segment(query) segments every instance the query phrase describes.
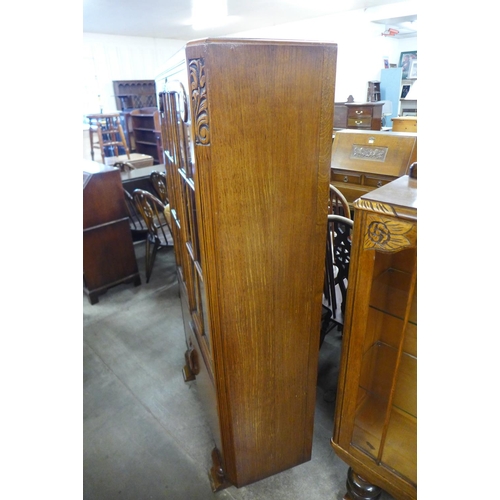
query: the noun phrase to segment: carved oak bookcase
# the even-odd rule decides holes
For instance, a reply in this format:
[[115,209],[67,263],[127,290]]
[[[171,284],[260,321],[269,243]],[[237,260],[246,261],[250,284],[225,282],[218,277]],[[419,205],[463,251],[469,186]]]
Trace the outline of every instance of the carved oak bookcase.
[[186,341],[184,378],[195,381],[206,412],[202,417],[211,424],[214,441],[210,476],[214,492],[231,484],[240,487],[305,462],[311,457],[318,357],[336,63],[337,44],[296,41],[206,39],[189,42],[156,80],[160,96],[160,113]]
[[417,477],[417,243],[417,197],[416,180],[406,175],[359,198],[354,204],[355,216],[349,283],[333,437],[331,443],[335,451],[350,467],[348,474],[346,499],[358,500],[379,498],[382,488],[398,499],[416,499]]

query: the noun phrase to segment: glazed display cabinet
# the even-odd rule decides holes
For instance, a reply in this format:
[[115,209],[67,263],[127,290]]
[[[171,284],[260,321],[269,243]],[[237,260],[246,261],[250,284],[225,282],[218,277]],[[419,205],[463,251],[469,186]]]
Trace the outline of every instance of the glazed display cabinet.
[[228,39],[190,41],[156,80],[160,98],[161,127],[186,341],[184,379],[196,383],[205,411],[199,416],[211,425],[215,448],[205,450],[213,458],[210,476],[213,491],[232,485],[240,487],[298,465],[311,459],[322,300],[337,47],[332,43]]
[[381,488],[399,500],[416,499],[417,493],[417,195],[416,180],[406,175],[359,198],[354,204],[355,216],[347,306],[332,445],[337,455],[350,466],[345,499],[360,500],[380,498]]

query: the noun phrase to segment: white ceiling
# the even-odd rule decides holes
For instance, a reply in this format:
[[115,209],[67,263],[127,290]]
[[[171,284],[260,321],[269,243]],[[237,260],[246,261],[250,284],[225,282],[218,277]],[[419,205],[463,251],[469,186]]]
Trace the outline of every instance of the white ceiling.
[[[302,20],[352,10],[402,3],[407,0],[228,0],[228,24],[210,29],[194,30],[190,24],[192,0],[83,0],[83,32],[187,40],[208,37],[221,36],[253,29]],[[400,22],[416,20],[416,14],[411,16],[392,18],[377,20],[384,32],[384,24],[400,30],[400,37],[410,33],[415,37],[416,21],[413,28],[408,29]],[[205,11],[210,13],[210,0],[204,0]]]

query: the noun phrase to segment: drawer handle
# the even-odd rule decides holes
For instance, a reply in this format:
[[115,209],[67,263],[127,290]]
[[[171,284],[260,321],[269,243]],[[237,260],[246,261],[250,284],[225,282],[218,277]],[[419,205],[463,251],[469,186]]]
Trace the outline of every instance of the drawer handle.
[[356,110],[355,113],[359,115],[359,114],[363,114],[363,110]]
[[359,121],[355,121],[355,124],[359,125],[363,123],[363,121],[361,120]]
[[344,176],[344,177],[343,181],[347,183],[349,180],[347,176]]
[[382,187],[383,184],[382,181],[378,181],[377,186],[378,187]]

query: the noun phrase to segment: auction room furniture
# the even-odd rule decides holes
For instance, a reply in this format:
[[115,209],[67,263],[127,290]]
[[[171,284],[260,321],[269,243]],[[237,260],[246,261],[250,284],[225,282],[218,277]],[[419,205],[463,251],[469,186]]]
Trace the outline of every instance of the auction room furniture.
[[382,186],[407,173],[410,165],[417,160],[417,133],[384,132],[380,131],[343,130],[337,132],[333,141],[331,171],[331,183],[341,191],[350,204],[362,195]]
[[143,219],[147,228],[148,234],[146,240],[145,264],[146,272],[146,282],[149,283],[158,250],[171,246],[171,240],[168,238],[171,233],[169,223],[165,214],[165,205],[155,196],[151,193],[147,191],[136,189],[133,194],[133,198],[137,208]]
[[331,443],[337,455],[349,465],[346,500],[374,500],[380,497],[380,487],[399,500],[415,500],[417,485],[417,193],[416,180],[406,175],[382,187],[364,195],[354,203],[355,212],[349,281],[333,435]]
[[332,324],[342,330],[344,321],[350,262],[351,244],[351,236],[353,225],[353,220],[347,217],[335,214],[329,214],[328,217],[326,250],[325,267],[325,303],[323,309],[328,306],[330,314],[323,312],[320,345],[321,346],[325,336],[332,327]]
[[157,100],[155,80],[114,80],[113,85],[114,93],[116,105],[116,109],[120,111],[122,125],[128,146],[131,152],[135,152],[136,147],[133,132],[132,122],[130,113],[133,109],[157,107]]
[[406,116],[400,117],[392,118],[392,132],[417,132],[417,116]]
[[155,193],[162,202],[162,203],[166,205],[169,203],[167,189],[166,180],[166,176],[165,172],[160,172],[155,170],[150,173],[150,180],[154,187]]
[[382,112],[383,102],[351,103],[345,103],[348,110],[347,113],[347,129],[362,129],[381,130],[382,124]]
[[334,106],[334,131],[342,129],[347,128],[347,122],[348,108],[344,102],[336,102]]
[[124,195],[129,218],[129,223],[131,231],[133,241],[145,241],[147,237],[147,227],[142,216],[139,211],[134,201],[133,197],[127,190],[123,189],[123,193]]
[[367,96],[367,101],[370,102],[376,102],[381,100],[381,98],[380,81],[379,81],[373,80],[375,81],[369,81],[368,83]]
[[88,297],[91,304],[98,302],[98,295],[105,292],[108,288],[124,282],[133,282],[136,287],[141,283],[133,246],[128,214],[123,193],[119,170],[96,162],[84,161],[83,168],[83,268],[84,290]]
[[[122,147],[128,159],[130,156],[129,151],[120,120],[120,114],[116,113],[108,114],[98,114],[87,115],[89,122],[89,132],[91,155],[92,160],[94,160],[94,148],[100,149],[102,159],[102,163],[105,163],[105,156],[111,156],[114,152],[114,156],[119,156],[121,152],[118,147]],[[106,155],[106,151],[109,147],[110,154]],[[96,143],[94,134],[97,135],[97,141]]]
[[124,171],[120,172],[123,187],[128,193],[132,195],[135,189],[142,189],[154,193],[154,186],[151,181],[151,172],[161,170],[159,165],[153,165],[153,166]]
[[130,111],[130,115],[136,152],[147,155],[152,156],[155,164],[163,163],[163,154],[161,144],[160,133],[159,110],[155,107],[150,107],[146,108],[141,108]]
[[229,485],[240,487],[308,461],[311,457],[323,284],[337,46],[333,43],[298,42],[223,38],[191,41],[158,78],[167,175],[186,340],[184,379],[195,380],[203,405],[215,439],[210,476],[214,492]]

